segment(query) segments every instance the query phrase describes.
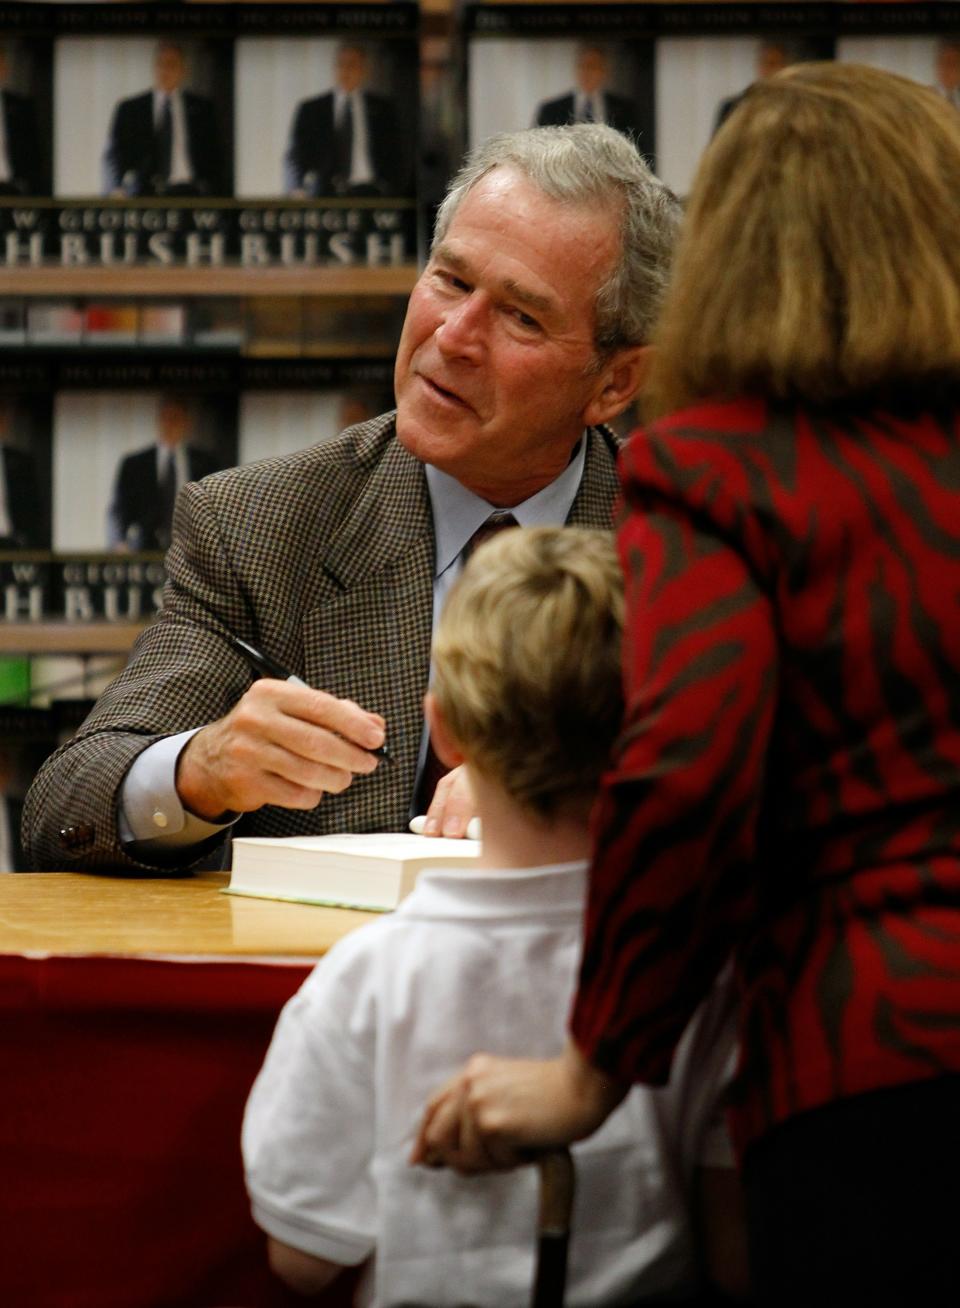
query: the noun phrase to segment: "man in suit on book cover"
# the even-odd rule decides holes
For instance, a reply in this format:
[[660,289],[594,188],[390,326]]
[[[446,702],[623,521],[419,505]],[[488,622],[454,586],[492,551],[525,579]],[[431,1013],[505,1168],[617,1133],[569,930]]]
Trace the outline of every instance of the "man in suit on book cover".
[[935,79],[932,88],[940,95],[956,108],[960,109],[960,37],[947,37],[937,43],[934,66]]
[[636,103],[632,99],[608,89],[610,74],[610,60],[607,51],[599,45],[583,44],[578,49],[575,60],[575,89],[560,97],[542,102],[536,110],[535,124],[539,126],[555,126],[578,122],[597,122],[606,124],[637,139],[640,129]]
[[41,157],[34,102],[30,97],[9,89],[10,57],[8,47],[0,43],[0,196],[36,195],[40,190],[39,167]]
[[[25,744],[21,737],[22,723],[5,724],[3,712],[0,705],[0,873],[15,873],[29,870],[21,841],[21,822],[25,791],[34,772],[51,746],[51,740]],[[12,701],[15,715],[21,708],[28,697],[20,696]]]
[[47,517],[42,503],[36,462],[31,452],[16,445],[12,439],[15,416],[13,403],[0,396],[0,549],[42,549],[49,545],[46,528]]
[[179,395],[164,395],[158,405],[156,442],[148,447],[125,456],[119,465],[109,512],[108,536],[111,547],[120,550],[163,550],[169,545],[175,499],[180,486],[217,470],[221,465],[208,451],[190,442],[195,418],[190,402]]
[[15,793],[16,751],[14,746],[0,742],[0,874],[25,871],[24,858],[20,836],[20,824],[23,800]]
[[[802,53],[795,43],[780,38],[762,39],[758,44],[755,59],[756,81],[765,80],[791,64],[800,60]],[[714,135],[747,93],[749,87],[721,101],[717,109],[713,130]]]
[[[607,424],[631,402],[642,381],[650,333],[666,283],[681,213],[677,198],[646,167],[630,139],[605,125],[584,124],[494,137],[476,150],[452,183],[438,217],[430,259],[411,296],[395,363],[396,409],[291,455],[230,469],[184,487],[178,498],[163,609],[78,733],[44,765],[30,790],[24,816],[25,841],[33,866],[152,872],[194,866],[222,846],[235,822],[238,834],[269,836],[399,830],[428,804],[434,833],[463,834],[472,799],[452,773],[432,790],[435,754],[422,720],[434,620],[476,539],[503,525],[612,526],[618,442]],[[244,640],[300,681],[257,676],[229,637]],[[377,758],[386,739],[392,760]]]
[[104,155],[105,193],[109,195],[144,196],[197,196],[221,194],[223,190],[222,151],[212,99],[185,88],[186,58],[184,47],[176,41],[164,39],[157,44],[154,57],[154,88],[120,101],[114,111]]
[[397,105],[391,98],[369,89],[370,57],[365,47],[347,42],[338,48],[335,58],[335,85],[331,90],[297,104],[291,127],[288,148],[284,162],[286,192],[297,197],[335,195],[376,196],[402,193],[410,186],[406,159],[408,151],[399,129]]

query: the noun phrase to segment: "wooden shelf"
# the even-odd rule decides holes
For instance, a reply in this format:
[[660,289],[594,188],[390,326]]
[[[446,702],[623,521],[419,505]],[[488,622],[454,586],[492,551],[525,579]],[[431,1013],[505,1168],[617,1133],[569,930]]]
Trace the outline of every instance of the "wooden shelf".
[[128,652],[138,634],[143,630],[147,623],[100,622],[87,624],[62,621],[38,623],[21,622],[0,624],[0,654],[112,654]]
[[95,296],[99,297],[115,295],[202,296],[280,295],[295,296],[328,295],[407,295],[412,289],[419,273],[415,264],[382,267],[327,265],[310,268],[298,267],[260,268],[222,267],[129,267],[125,268],[83,267],[16,267],[3,269],[3,295]]

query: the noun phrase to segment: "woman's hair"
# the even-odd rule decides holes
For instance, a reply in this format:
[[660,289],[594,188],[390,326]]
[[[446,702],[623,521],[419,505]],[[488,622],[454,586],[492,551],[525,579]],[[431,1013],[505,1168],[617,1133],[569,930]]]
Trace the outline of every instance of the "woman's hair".
[[561,810],[580,813],[591,803],[621,724],[623,708],[620,654],[624,604],[622,578],[611,533],[584,528],[541,528],[504,530],[476,550],[446,602],[433,648],[434,694],[449,729],[471,765],[500,785],[519,805],[548,819]]
[[651,367],[645,412],[653,417],[703,398],[748,395],[821,404],[867,397],[912,400],[960,380],[960,114],[932,91],[897,75],[858,65],[805,63],[752,86],[705,152],[692,187],[673,276],[655,338],[659,347]]
[[647,343],[665,291],[681,215],[680,203],[667,186],[648,169],[632,140],[604,124],[579,124],[560,127],[548,126],[492,136],[475,148],[449,186],[434,223],[433,247],[442,242],[459,205],[472,188],[496,167],[513,167],[549,197],[566,204],[616,213],[620,219],[621,248],[615,267],[596,295],[595,345],[602,357],[623,346]]

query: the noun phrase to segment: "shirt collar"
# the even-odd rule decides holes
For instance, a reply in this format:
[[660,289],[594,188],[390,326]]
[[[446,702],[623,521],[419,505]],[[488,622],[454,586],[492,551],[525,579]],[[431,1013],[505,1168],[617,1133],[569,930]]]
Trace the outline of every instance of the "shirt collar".
[[155,120],[159,117],[163,105],[166,100],[169,100],[172,113],[177,103],[180,93],[180,88],[168,92],[155,88],[153,90],[153,110]]
[[[425,469],[433,519],[436,547],[435,576],[439,577],[452,565],[476,530],[495,512],[505,512],[476,495],[451,476],[428,464]],[[562,525],[566,521],[579,488],[585,464],[587,440],[582,437],[573,456],[561,474],[545,487],[521,503],[508,510],[521,526]]]
[[531,868],[488,870],[476,870],[468,865],[447,869],[429,868],[420,873],[414,891],[395,909],[395,916],[434,919],[503,919],[515,925],[527,920],[542,926],[548,920],[565,919],[577,926],[581,920],[586,892],[586,860]]

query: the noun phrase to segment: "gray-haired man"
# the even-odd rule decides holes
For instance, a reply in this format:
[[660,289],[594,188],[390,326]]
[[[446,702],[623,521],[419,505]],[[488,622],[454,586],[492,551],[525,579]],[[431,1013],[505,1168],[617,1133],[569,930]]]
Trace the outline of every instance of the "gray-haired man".
[[[623,411],[639,387],[650,329],[665,283],[679,217],[676,198],[646,169],[629,140],[602,124],[543,128],[491,139],[473,155],[441,206],[431,258],[412,293],[395,366],[397,411],[349,429],[335,440],[284,458],[222,473],[185,487],[178,500],[163,611],[79,732],[40,770],[27,801],[24,828],[31,866],[150,870],[191,865],[212,850],[239,815],[239,831],[266,835],[403,828],[428,754],[420,705],[429,678],[431,627],[475,531],[497,510],[509,510],[518,523],[610,526],[616,485],[614,436],[602,425]],[[244,638],[309,684],[257,680],[224,638],[227,631]],[[430,812],[448,835],[462,829],[469,799],[449,780],[442,784]],[[393,764],[373,755],[387,736]]]

